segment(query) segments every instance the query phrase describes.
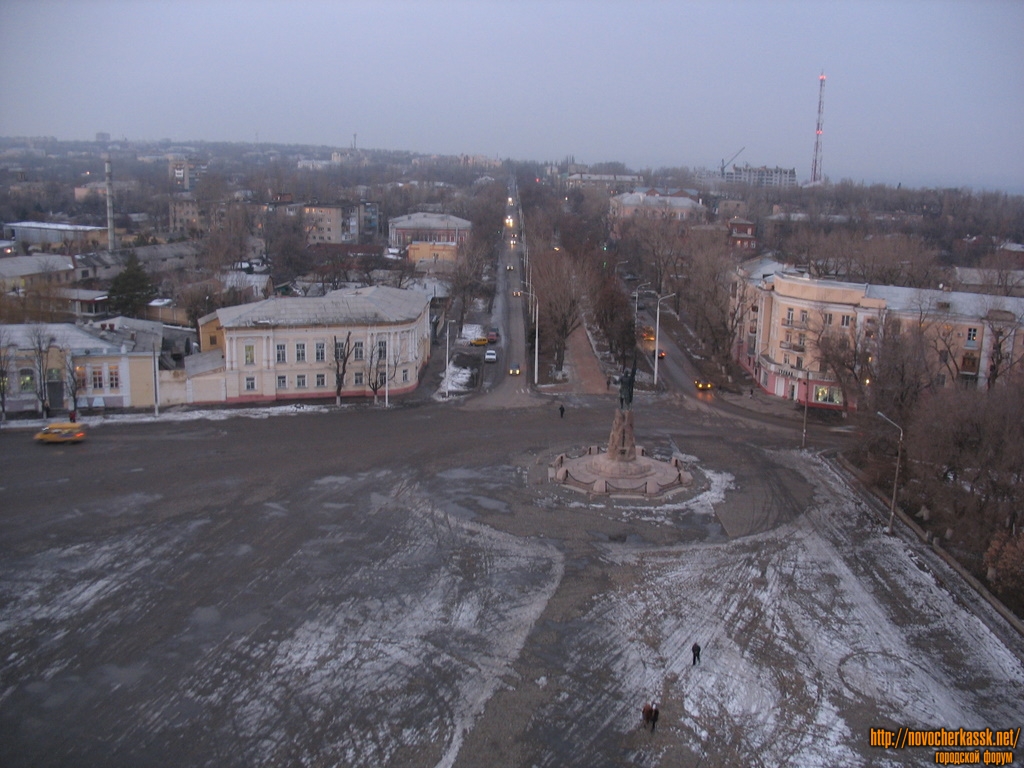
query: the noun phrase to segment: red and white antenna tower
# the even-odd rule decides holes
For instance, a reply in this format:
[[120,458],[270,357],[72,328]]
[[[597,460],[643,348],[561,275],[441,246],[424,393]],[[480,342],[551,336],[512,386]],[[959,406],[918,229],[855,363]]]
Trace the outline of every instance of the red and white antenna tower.
[[825,74],[822,72],[819,78],[819,99],[815,143],[812,163],[810,184],[820,184],[822,181],[822,148],[821,144],[823,129],[823,118],[824,90],[826,78]]

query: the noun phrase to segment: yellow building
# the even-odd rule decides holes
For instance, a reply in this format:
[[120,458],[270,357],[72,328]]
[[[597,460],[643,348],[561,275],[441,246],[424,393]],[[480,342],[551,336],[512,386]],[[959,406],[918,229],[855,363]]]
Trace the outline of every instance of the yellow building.
[[917,334],[931,375],[929,385],[937,387],[963,386],[984,387],[1019,367],[1024,356],[1024,298],[853,283],[814,278],[769,258],[746,261],[736,272],[732,302],[738,325],[733,347],[735,359],[747,370],[765,393],[819,407],[857,408],[857,397],[870,387],[884,334]]
[[236,403],[329,398],[336,394],[336,378],[344,367],[341,388],[343,396],[368,396],[376,393],[398,395],[414,390],[430,354],[429,298],[423,293],[380,286],[332,291],[321,297],[276,297],[264,301],[220,309],[199,320],[202,354],[186,358],[189,403],[212,402]]

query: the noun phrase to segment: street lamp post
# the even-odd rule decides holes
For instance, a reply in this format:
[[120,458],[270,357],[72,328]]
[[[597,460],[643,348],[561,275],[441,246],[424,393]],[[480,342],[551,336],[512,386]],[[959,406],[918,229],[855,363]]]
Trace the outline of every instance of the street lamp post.
[[450,361],[449,357],[450,341],[450,325],[457,321],[451,320],[446,321],[446,366],[445,375],[446,391],[445,398],[448,399],[450,395]]
[[658,379],[659,348],[660,338],[660,305],[662,301],[673,297],[677,294],[673,293],[658,298],[657,303],[655,338],[655,345],[654,384],[656,390]]
[[533,300],[534,310],[535,340],[534,347],[535,356],[533,368],[534,372],[534,385],[537,386],[539,380],[538,376],[539,356],[539,298],[531,291],[526,291],[527,295]]
[[899,430],[899,434],[897,460],[894,477],[892,497],[890,507],[890,513],[888,527],[888,533],[892,534],[893,530],[896,499],[901,459],[903,437],[904,433],[902,428],[879,410],[877,415]]
[[648,281],[647,283],[643,283],[637,286],[634,293],[634,325],[636,325],[638,317],[638,300],[641,288],[651,285]]
[[809,378],[810,369],[808,368],[805,372],[805,401],[804,406],[802,441],[801,448],[802,450],[806,448],[807,429],[807,424],[809,401],[810,397]]

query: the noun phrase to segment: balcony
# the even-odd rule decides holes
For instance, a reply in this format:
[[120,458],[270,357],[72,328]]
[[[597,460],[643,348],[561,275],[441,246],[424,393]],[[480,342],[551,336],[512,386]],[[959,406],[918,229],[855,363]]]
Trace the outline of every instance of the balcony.
[[781,322],[782,326],[788,328],[794,328],[807,329],[809,325],[809,320],[800,320],[785,318]]
[[800,343],[784,341],[780,341],[780,348],[785,350],[803,353],[805,350],[805,345]]

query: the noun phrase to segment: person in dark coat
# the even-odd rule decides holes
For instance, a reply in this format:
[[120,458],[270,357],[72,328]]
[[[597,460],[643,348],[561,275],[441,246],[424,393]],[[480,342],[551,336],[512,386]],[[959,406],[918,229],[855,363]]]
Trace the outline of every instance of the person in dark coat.
[[651,718],[651,728],[652,734],[656,727],[659,717],[659,711],[657,703],[654,703],[652,707]]
[[701,647],[696,641],[691,648],[693,657],[692,665],[697,665],[700,660]]
[[564,418],[564,415],[565,409],[564,405],[560,404],[559,407],[560,418]]

